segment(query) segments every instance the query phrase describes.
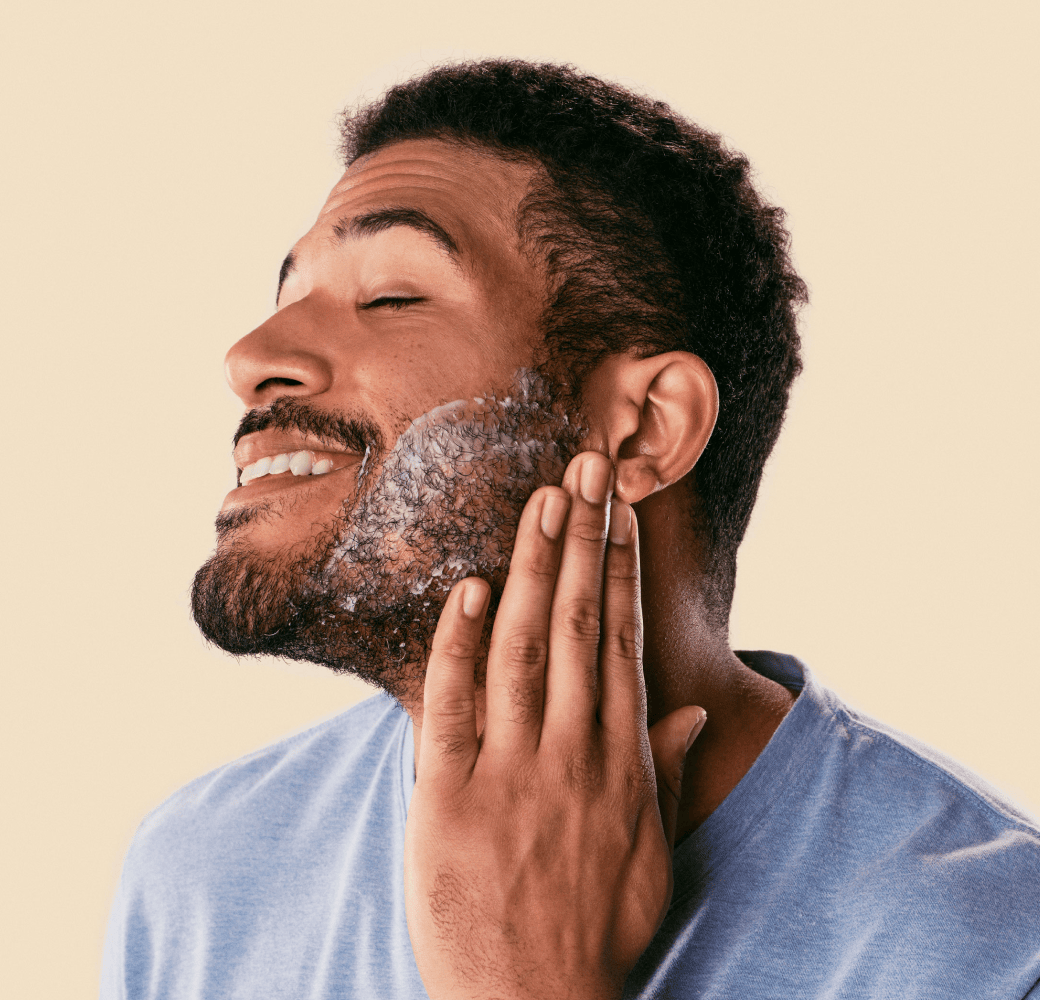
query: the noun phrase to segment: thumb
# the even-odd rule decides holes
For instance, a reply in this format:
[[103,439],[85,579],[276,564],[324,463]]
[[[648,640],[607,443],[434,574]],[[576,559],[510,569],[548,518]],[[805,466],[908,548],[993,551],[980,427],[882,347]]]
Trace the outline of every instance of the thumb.
[[686,754],[703,727],[707,717],[704,709],[698,706],[684,706],[661,719],[650,728],[648,732],[657,782],[658,802],[665,835],[669,848],[674,846],[678,809],[682,788]]

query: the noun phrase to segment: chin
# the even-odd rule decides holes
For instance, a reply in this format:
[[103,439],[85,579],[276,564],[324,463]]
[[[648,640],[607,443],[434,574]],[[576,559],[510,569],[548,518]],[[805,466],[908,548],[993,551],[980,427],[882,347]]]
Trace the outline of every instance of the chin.
[[[445,579],[417,594],[387,595],[383,603],[373,599],[370,585],[357,592],[343,579],[337,587],[317,587],[307,569],[314,566],[314,558],[266,559],[254,550],[237,551],[235,545],[213,555],[196,573],[192,593],[192,615],[207,640],[235,656],[268,656],[317,663],[337,673],[347,673],[380,687],[406,707],[420,702],[426,667],[436,625],[455,579]],[[493,598],[485,624],[484,648],[487,648],[502,584],[493,587]],[[485,656],[481,657],[476,673],[477,683],[483,683]]]

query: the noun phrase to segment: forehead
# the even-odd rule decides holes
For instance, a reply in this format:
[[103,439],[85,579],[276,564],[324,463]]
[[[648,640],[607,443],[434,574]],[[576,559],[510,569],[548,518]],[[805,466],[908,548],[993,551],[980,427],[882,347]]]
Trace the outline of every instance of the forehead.
[[319,215],[316,227],[325,229],[366,210],[389,207],[409,207],[425,211],[452,235],[464,252],[486,251],[492,245],[502,249],[517,249],[516,219],[518,207],[537,171],[533,165],[507,161],[479,149],[435,139],[400,141],[359,159],[349,167],[333,189]]

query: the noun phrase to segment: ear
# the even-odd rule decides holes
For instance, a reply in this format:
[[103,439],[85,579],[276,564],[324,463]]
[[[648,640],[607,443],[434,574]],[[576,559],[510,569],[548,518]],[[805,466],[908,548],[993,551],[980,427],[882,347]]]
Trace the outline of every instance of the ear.
[[615,495],[631,504],[678,481],[693,468],[710,438],[718,413],[718,388],[709,367],[695,354],[677,351],[640,359],[625,354],[609,357],[593,375],[584,395],[597,442],[616,463]]

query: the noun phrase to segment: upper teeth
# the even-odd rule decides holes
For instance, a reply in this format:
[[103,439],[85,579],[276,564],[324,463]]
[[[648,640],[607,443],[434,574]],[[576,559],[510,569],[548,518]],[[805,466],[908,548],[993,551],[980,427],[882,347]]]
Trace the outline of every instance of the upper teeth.
[[319,475],[332,471],[333,463],[331,459],[314,460],[313,453],[306,451],[299,451],[291,453],[283,453],[273,456],[264,457],[242,469],[240,476],[240,484],[244,485],[251,481],[267,475],[273,475],[291,471],[294,476]]

